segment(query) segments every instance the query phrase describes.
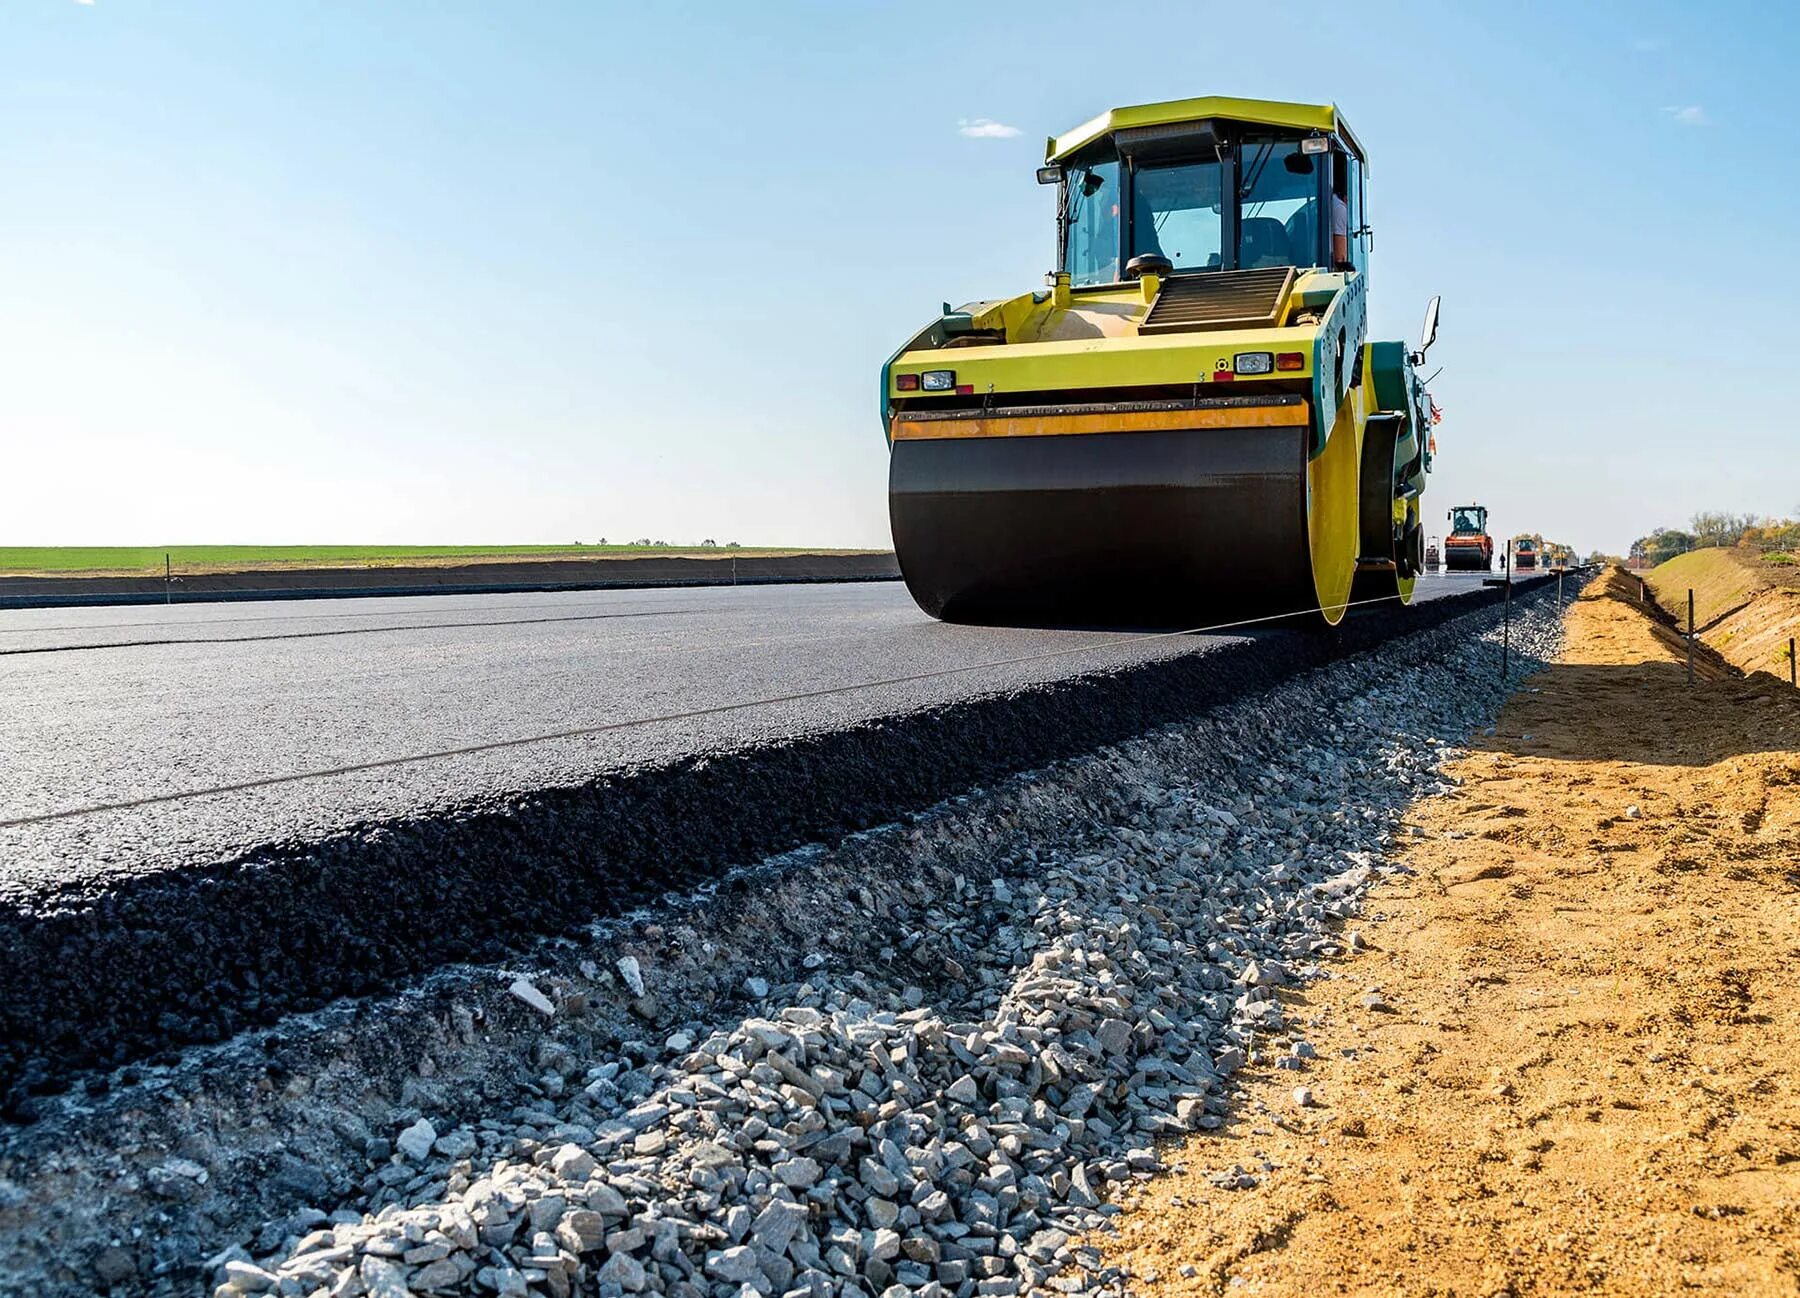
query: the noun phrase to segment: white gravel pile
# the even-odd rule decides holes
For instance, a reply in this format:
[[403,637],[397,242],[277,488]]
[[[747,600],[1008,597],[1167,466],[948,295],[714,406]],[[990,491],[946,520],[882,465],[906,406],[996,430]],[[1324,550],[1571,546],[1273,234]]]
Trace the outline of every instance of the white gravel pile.
[[[475,1125],[440,1131],[427,1116],[373,1144],[372,1214],[311,1215],[257,1261],[240,1248],[212,1262],[218,1294],[401,1298],[408,1294],[664,1294],[677,1298],[867,1294],[890,1298],[1085,1292],[1117,1281],[1079,1237],[1107,1220],[1109,1186],[1158,1171],[1157,1137],[1219,1126],[1229,1074],[1259,1055],[1303,1073],[1311,1050],[1284,1022],[1276,987],[1320,975],[1313,962],[1347,942],[1336,922],[1355,913],[1406,803],[1440,786],[1436,769],[1455,743],[1493,719],[1495,646],[1462,633],[1431,668],[1383,669],[1380,653],[1281,689],[1279,716],[1254,703],[1158,735],[1155,761],[1129,744],[1101,755],[1124,789],[1076,841],[1038,844],[988,883],[952,879],[916,920],[855,969],[812,956],[806,982],[750,986],[760,1013],[737,1022],[686,1024],[602,1060],[539,1047],[542,1098]],[[1541,605],[1515,610],[1514,661],[1528,668],[1555,650],[1556,620]],[[1219,1185],[1252,1185],[1253,1175],[1233,1167],[1214,1176]],[[1165,760],[1174,735],[1186,760]]]

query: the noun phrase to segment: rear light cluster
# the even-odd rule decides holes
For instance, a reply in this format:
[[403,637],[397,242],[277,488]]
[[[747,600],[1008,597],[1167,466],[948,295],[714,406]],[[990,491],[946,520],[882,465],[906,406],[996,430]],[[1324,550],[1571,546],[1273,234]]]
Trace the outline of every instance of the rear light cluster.
[[950,370],[925,371],[921,374],[905,373],[895,375],[894,382],[897,391],[906,392],[924,391],[929,392],[953,392],[964,395],[972,394],[974,389],[972,384],[956,384],[955,372]]
[[[1278,372],[1299,372],[1305,369],[1304,353],[1245,352],[1236,354],[1229,369],[1221,368],[1213,372],[1214,382],[1229,381],[1240,375],[1257,376]],[[973,384],[956,384],[954,370],[933,370],[920,373],[899,373],[894,376],[895,390],[901,392],[952,392],[965,395],[973,393]]]
[[[1295,372],[1304,370],[1304,353],[1245,352],[1236,354],[1233,358],[1230,373],[1245,376],[1265,375],[1274,372]],[[1220,369],[1215,377],[1223,377],[1227,372]]]

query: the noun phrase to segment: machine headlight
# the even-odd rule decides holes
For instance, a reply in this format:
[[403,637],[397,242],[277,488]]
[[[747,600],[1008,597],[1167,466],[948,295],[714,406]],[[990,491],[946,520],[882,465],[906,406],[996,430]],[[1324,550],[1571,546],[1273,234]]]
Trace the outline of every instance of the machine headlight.
[[1242,375],[1258,375],[1271,373],[1274,365],[1274,355],[1268,352],[1237,353],[1232,360],[1235,373]]
[[922,388],[926,391],[944,392],[953,390],[955,385],[955,371],[939,370],[937,371],[927,371],[922,374]]

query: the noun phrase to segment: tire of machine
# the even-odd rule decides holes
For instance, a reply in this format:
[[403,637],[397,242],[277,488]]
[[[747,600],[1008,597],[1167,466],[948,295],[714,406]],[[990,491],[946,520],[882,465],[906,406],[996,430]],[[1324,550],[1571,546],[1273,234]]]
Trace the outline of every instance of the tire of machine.
[[1393,560],[1397,558],[1393,528],[1393,485],[1395,474],[1394,460],[1399,420],[1397,416],[1378,416],[1368,420],[1365,427],[1359,477],[1360,558]]
[[1410,505],[1404,526],[1396,523],[1396,486],[1402,466],[1397,461],[1400,421],[1398,416],[1373,416],[1365,422],[1358,485],[1358,505],[1360,558],[1393,564],[1391,569],[1358,570],[1352,592],[1352,601],[1395,600],[1402,604],[1410,604],[1417,575],[1423,569],[1423,527]]

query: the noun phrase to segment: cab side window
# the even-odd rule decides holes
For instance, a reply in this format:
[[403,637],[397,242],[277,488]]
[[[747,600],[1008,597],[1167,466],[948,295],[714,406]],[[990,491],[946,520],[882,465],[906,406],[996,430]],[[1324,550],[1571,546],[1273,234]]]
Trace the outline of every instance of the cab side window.
[[1348,247],[1348,260],[1355,270],[1366,273],[1368,257],[1368,235],[1357,233],[1366,227],[1363,165],[1348,153],[1342,159],[1345,182],[1345,196],[1347,215]]
[[1119,280],[1120,223],[1119,218],[1119,165],[1116,159],[1104,159],[1074,164],[1068,167],[1063,194],[1064,269],[1069,272],[1074,286],[1107,283]]
[[1349,165],[1351,160],[1346,153],[1333,152],[1330,158],[1329,181],[1327,197],[1328,260],[1331,270],[1343,270],[1350,266],[1349,233],[1351,227],[1348,205]]

